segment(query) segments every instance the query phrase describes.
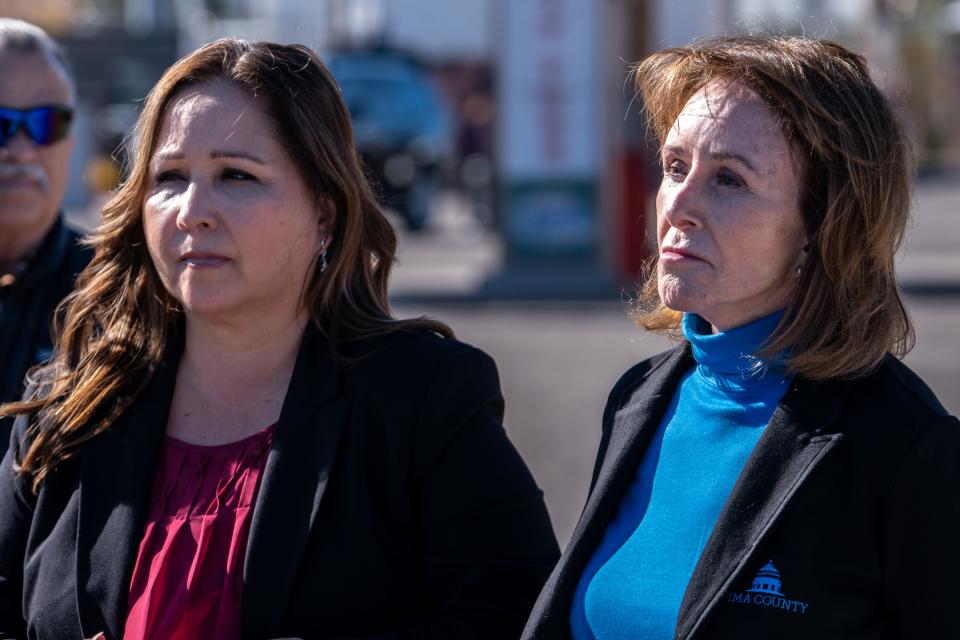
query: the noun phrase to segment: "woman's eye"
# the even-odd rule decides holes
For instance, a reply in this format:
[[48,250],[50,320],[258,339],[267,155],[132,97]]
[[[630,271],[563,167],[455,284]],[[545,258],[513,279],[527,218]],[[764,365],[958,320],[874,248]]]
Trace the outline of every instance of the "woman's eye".
[[184,179],[182,174],[180,172],[172,170],[167,170],[159,173],[156,177],[155,182],[158,184],[160,184]]
[[717,183],[723,186],[734,188],[743,188],[745,185],[742,179],[734,173],[729,171],[724,170],[719,172],[717,175]]
[[254,181],[257,179],[251,174],[241,170],[228,168],[222,171],[221,178],[225,180],[240,181]]
[[665,165],[663,170],[665,176],[669,177],[675,180],[682,179],[686,171],[684,164],[678,160],[675,160]]

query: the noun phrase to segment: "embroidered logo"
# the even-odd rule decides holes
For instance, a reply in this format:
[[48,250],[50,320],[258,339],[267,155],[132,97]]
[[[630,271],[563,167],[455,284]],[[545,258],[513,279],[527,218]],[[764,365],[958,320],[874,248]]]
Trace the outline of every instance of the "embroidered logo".
[[728,596],[728,603],[760,606],[784,610],[793,613],[805,614],[809,605],[801,601],[790,599],[782,593],[782,582],[780,574],[771,560],[759,570],[753,581],[751,588],[743,592],[731,592]]

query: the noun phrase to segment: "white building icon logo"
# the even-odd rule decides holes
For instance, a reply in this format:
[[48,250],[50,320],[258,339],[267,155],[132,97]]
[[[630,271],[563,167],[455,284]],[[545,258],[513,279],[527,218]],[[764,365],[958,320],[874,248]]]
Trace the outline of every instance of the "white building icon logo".
[[754,579],[751,589],[747,589],[747,593],[758,593],[779,596],[785,595],[781,591],[781,579],[779,571],[777,570],[772,561],[769,561],[758,573]]

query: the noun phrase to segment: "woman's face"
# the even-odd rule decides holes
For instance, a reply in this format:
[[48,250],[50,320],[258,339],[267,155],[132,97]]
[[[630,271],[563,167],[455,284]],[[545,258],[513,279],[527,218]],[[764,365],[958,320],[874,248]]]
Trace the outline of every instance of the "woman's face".
[[164,115],[153,155],[150,159],[147,192],[143,208],[143,224],[150,256],[166,289],[181,303],[187,315],[234,322],[259,315],[283,322],[300,317],[302,293],[314,261],[329,231],[330,217],[319,209],[286,151],[281,146],[271,117],[249,96],[228,81],[211,81],[183,89],[174,97]]
[[802,263],[806,241],[804,224],[799,207],[800,181],[790,145],[766,106],[743,85],[714,80],[689,100],[668,133],[662,153],[663,178],[656,197],[659,257],[658,288],[662,302],[671,309],[699,314],[720,331],[741,325],[784,307],[797,281],[796,270]]

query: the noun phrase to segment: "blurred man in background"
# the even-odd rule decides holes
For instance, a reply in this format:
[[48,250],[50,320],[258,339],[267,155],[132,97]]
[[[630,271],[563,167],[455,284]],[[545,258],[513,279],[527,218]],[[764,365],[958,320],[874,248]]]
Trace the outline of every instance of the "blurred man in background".
[[[75,100],[75,87],[62,49],[40,28],[19,20],[0,18],[0,403],[19,398],[23,390],[23,377],[31,366],[49,357],[51,348],[51,321],[56,305],[72,289],[74,277],[88,263],[91,251],[78,245],[79,234],[65,225],[60,208],[68,181],[69,159],[74,143],[70,128]],[[0,422],[0,453],[6,448],[10,421]]]

